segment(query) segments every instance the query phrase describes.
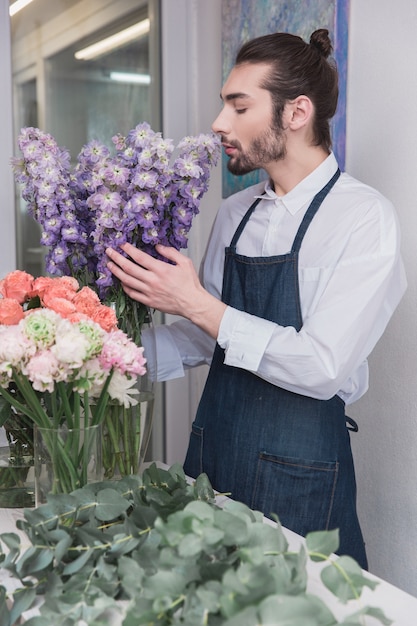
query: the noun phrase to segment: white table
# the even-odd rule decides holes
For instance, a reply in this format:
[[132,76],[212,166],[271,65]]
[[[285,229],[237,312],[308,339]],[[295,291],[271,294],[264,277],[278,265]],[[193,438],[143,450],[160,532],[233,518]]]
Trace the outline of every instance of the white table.
[[[351,601],[347,606],[340,603],[320,582],[320,571],[322,564],[309,562],[308,567],[309,580],[308,585],[308,590],[322,599],[337,618],[341,619],[366,605],[377,607],[383,610],[388,618],[393,621],[393,626],[417,626],[417,598],[382,580],[368,573],[365,574],[379,583],[374,591],[365,588],[359,601]],[[14,532],[20,535],[22,539],[22,548],[30,547],[30,543],[25,534],[16,528],[16,521],[24,515],[21,509],[0,509],[0,533],[7,532]],[[289,549],[298,551],[304,539],[288,529],[283,530],[289,544]],[[11,590],[20,586],[19,582],[9,577],[6,571],[0,569],[0,584]],[[367,617],[364,621],[364,626],[374,626],[381,624],[374,619]],[[227,498],[223,496],[218,498],[217,502],[220,506]],[[275,523],[265,518],[265,523]],[[34,614],[31,610],[30,615]]]

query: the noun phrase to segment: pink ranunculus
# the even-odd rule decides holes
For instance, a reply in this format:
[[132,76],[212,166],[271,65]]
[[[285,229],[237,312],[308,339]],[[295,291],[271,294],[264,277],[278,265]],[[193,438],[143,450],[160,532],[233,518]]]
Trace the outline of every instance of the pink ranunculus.
[[7,325],[16,325],[24,317],[24,313],[23,309],[21,305],[17,300],[10,298],[5,297],[0,299],[0,324]]
[[33,388],[37,391],[41,392],[48,391],[52,393],[54,389],[55,381],[62,379],[59,368],[59,363],[54,354],[49,350],[45,350],[34,355],[22,369],[22,373],[27,376],[32,383]]
[[115,369],[119,371],[123,374],[138,375],[144,375],[146,372],[145,364],[146,360],[143,355],[143,347],[139,347],[120,330],[116,330],[106,335],[102,351],[99,358],[102,365],[106,370]]
[[16,270],[9,273],[4,279],[0,281],[0,292],[4,298],[9,298],[17,300],[22,305],[29,297],[34,279],[34,277],[25,271]]
[[10,363],[15,367],[20,368],[24,361],[36,352],[36,347],[22,331],[22,325],[18,325],[16,326],[0,326],[0,362],[4,361]]

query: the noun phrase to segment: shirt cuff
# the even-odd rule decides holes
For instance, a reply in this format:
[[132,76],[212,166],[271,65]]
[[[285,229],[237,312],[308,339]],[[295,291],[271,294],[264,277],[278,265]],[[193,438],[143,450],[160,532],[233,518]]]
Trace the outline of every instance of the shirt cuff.
[[184,376],[184,369],[181,356],[177,348],[170,335],[168,328],[162,325],[154,329],[147,329],[143,331],[141,337],[144,350],[144,356],[147,361],[146,366],[150,380],[160,382],[170,380]]
[[223,315],[220,326],[217,341],[221,347],[225,349],[225,364],[242,368],[256,373],[273,332],[276,328],[276,324],[230,307],[227,307]]

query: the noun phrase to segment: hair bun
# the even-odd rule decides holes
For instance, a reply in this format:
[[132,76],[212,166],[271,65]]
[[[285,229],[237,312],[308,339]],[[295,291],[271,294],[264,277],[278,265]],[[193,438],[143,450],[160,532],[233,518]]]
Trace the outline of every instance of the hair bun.
[[314,47],[324,58],[328,58],[333,50],[329,35],[329,31],[326,29],[318,29],[311,34],[310,41],[310,45]]

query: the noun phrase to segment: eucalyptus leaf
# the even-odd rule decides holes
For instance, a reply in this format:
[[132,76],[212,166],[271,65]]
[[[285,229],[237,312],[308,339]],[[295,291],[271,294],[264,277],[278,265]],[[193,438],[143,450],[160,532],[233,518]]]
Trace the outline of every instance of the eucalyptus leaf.
[[35,599],[36,595],[36,589],[28,587],[19,590],[15,592],[14,597],[14,601],[12,610],[10,612],[10,623],[15,624],[22,614],[29,609],[32,605]]
[[306,595],[304,596],[283,596],[277,595],[268,597],[260,604],[259,609],[260,624],[274,626],[294,626],[298,625],[307,626],[333,626],[338,623],[329,609],[318,598]]
[[214,501],[214,491],[209,480],[207,475],[205,473],[201,473],[196,479],[194,486],[195,494],[199,500],[208,501]]
[[87,548],[79,554],[79,556],[66,565],[63,570],[63,575],[68,576],[72,575],[80,571],[86,564],[92,555],[92,549]]
[[339,546],[339,529],[333,529],[335,530],[311,532],[306,537],[306,542],[307,548],[310,554],[310,558],[314,561],[320,561],[336,552]]
[[125,512],[130,506],[128,501],[123,496],[113,489],[105,488],[97,494],[97,504],[95,514],[98,519],[104,521],[112,520],[125,513]]
[[2,552],[0,556],[1,567],[14,570],[15,566],[14,564],[17,558],[20,554],[21,546],[21,540],[19,536],[15,533],[5,533],[0,536],[0,543],[3,543],[7,548],[7,553]]
[[51,550],[37,547],[30,547],[20,558],[16,565],[16,574],[22,579],[29,575],[33,575],[46,569],[53,561],[53,554]]
[[245,544],[249,535],[247,518],[241,518],[229,512],[222,509],[215,510],[214,519],[216,526],[224,532],[224,544],[226,545]]
[[326,587],[343,603],[360,596],[362,589],[366,586],[373,589],[377,586],[378,582],[372,580],[364,575],[359,565],[351,557],[345,556],[341,556],[321,571],[321,578]]
[[7,603],[8,597],[7,592],[4,586],[0,586],[0,626],[11,626],[10,615],[10,611],[8,605],[8,601]]
[[372,617],[378,620],[384,626],[389,626],[394,623],[394,621],[386,617],[384,613],[381,609],[369,606],[365,606],[358,611],[346,618],[340,623],[344,626],[362,626],[364,622],[363,617],[366,616]]

